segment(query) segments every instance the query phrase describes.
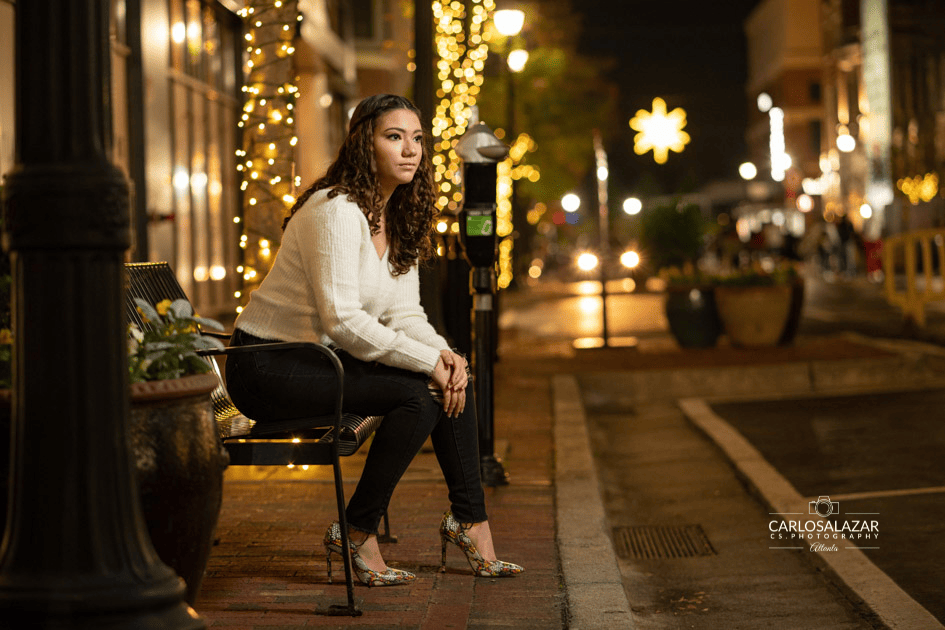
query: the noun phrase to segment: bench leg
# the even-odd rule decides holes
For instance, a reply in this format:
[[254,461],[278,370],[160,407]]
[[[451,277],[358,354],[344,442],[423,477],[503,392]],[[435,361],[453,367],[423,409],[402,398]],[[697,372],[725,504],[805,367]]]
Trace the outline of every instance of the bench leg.
[[337,506],[341,535],[342,549],[345,551],[342,555],[345,573],[347,596],[347,605],[332,604],[327,608],[316,608],[316,614],[332,616],[361,616],[362,612],[356,605],[354,599],[353,574],[351,558],[348,552],[349,544],[348,529],[345,508],[345,504],[339,455],[335,451],[332,464],[335,484]]
[[389,512],[385,511],[383,519],[384,531],[380,532],[377,538],[379,543],[397,543],[399,538],[390,534],[390,527],[389,522],[388,513]]

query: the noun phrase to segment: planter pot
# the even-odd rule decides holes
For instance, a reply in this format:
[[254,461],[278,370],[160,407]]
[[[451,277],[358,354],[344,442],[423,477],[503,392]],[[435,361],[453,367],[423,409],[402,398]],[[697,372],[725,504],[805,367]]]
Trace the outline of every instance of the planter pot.
[[733,345],[747,347],[776,346],[784,331],[791,305],[792,287],[787,285],[777,286],[718,286],[714,292],[719,315],[725,331]]
[[187,601],[192,607],[197,597],[209,556],[222,500],[223,473],[228,464],[228,457],[218,436],[210,395],[218,383],[215,374],[203,374],[171,380],[140,383],[131,385],[131,413],[129,437],[143,512],[152,543],[159,557],[186,582]]
[[715,345],[722,331],[722,325],[717,312],[713,287],[692,287],[684,288],[670,287],[667,291],[665,310],[670,329],[679,346],[684,348],[711,347]]

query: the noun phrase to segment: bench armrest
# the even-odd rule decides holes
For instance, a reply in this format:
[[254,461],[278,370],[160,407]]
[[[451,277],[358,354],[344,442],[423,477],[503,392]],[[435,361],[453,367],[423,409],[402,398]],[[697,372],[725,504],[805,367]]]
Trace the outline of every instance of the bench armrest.
[[[334,436],[340,436],[342,427],[342,414],[344,379],[344,369],[336,353],[326,345],[311,342],[277,342],[273,343],[257,344],[216,349],[200,350],[195,353],[201,356],[214,356],[249,353],[267,350],[288,350],[305,348],[315,350],[327,357],[331,362],[338,379],[338,384],[334,414]],[[340,439],[334,439],[331,446],[333,457],[337,457]]]

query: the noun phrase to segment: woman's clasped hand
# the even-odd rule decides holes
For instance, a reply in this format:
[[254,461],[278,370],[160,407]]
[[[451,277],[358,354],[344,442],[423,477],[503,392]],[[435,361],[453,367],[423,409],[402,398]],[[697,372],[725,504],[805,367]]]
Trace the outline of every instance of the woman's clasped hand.
[[444,412],[450,417],[458,417],[465,407],[466,401],[466,389],[468,382],[467,364],[464,356],[449,350],[440,350],[440,360],[431,377],[436,385],[442,391]]

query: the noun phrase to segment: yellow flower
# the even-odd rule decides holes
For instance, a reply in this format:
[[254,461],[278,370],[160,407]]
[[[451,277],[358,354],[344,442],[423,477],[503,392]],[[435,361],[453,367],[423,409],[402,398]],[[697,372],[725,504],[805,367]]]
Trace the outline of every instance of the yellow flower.
[[14,340],[13,335],[10,329],[3,328],[5,329],[0,330],[0,344],[12,344]]
[[142,323],[149,323],[150,320],[147,317],[142,309],[139,306],[135,306],[136,310],[141,319]]
[[162,316],[167,316],[167,310],[172,303],[171,299],[166,299],[156,304],[156,309],[158,313]]

